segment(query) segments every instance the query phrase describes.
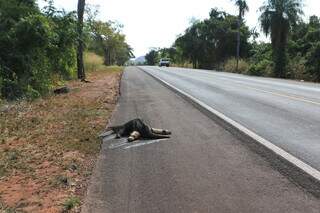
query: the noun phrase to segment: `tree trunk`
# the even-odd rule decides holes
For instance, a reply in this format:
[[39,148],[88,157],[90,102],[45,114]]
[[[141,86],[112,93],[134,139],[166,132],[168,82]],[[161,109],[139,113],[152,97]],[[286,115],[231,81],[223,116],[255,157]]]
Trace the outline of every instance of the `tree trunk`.
[[103,49],[104,49],[104,65],[108,66],[109,65],[108,56],[109,55],[108,50],[105,46]]
[[286,69],[287,63],[287,53],[286,51],[287,43],[289,28],[289,24],[284,20],[280,20],[281,24],[281,28],[273,31],[272,38],[273,53],[274,69],[274,73],[275,77],[280,78],[286,78],[287,76],[286,71],[288,70]]
[[240,32],[241,22],[241,18],[239,15],[238,21],[237,25],[238,24],[237,40],[236,56],[236,62],[237,60],[236,69],[236,73],[238,73],[239,67],[240,50]]
[[85,75],[84,65],[83,56],[84,47],[83,36],[83,21],[85,6],[85,0],[78,0],[78,40],[77,59],[77,67],[78,79],[85,80],[86,76]]

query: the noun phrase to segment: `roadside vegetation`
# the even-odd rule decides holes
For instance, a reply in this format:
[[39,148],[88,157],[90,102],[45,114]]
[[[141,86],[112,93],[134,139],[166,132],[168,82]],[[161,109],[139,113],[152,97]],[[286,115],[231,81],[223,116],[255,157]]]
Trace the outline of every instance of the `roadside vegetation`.
[[156,64],[161,57],[171,58],[174,65],[183,67],[192,65],[193,68],[224,70],[230,72],[252,75],[304,80],[311,81],[320,82],[320,19],[316,16],[310,16],[307,22],[303,21],[303,0],[268,0],[260,7],[260,16],[259,20],[261,32],[270,37],[271,42],[256,42],[260,34],[257,29],[251,29],[246,25],[245,18],[245,13],[250,7],[245,0],[232,0],[239,9],[239,14],[235,15],[230,14],[215,8],[210,11],[209,18],[202,20],[194,20],[184,33],[178,37],[172,47],[159,49],[152,49],[146,56],[147,64],[152,65]]
[[122,26],[114,22],[109,21],[103,22],[96,20],[97,10],[88,6],[86,8],[87,18],[84,22],[83,27],[83,32],[79,35],[78,21],[76,12],[68,12],[54,8],[54,0],[48,0],[46,7],[40,9],[35,0],[21,1],[23,0],[0,0],[0,81],[0,99],[9,101],[20,99],[35,99],[49,94],[58,83],[77,78],[77,50],[79,40],[83,41],[84,48],[104,57],[104,64],[109,66],[114,65],[121,66],[133,56],[131,48],[126,42],[125,35],[121,33]]
[[[127,44],[125,35],[121,32],[122,26],[112,21],[103,22],[96,20],[97,10],[92,7],[86,7],[86,18],[83,24],[83,31],[80,36],[77,13],[61,11],[54,7],[54,0],[48,0],[46,7],[40,9],[35,0],[0,0],[0,143],[0,212],[78,212],[84,197],[88,180],[94,167],[96,157],[101,147],[101,140],[97,137],[105,127],[107,121],[115,107],[119,91],[119,83],[125,62],[133,56],[131,47]],[[80,39],[83,45],[84,53],[84,71],[79,78],[77,70],[77,53]],[[66,94],[54,95],[54,89],[64,87],[69,88]],[[82,6],[86,2],[82,0]]]
[[84,84],[76,80],[68,81],[66,85],[71,89],[70,93],[62,95],[49,96],[32,101],[22,101],[15,103],[6,104],[0,107],[0,212],[4,211],[48,212],[75,211],[80,208],[86,188],[87,181],[94,167],[96,157],[100,150],[101,140],[97,137],[103,130],[116,104],[119,88],[119,81],[123,67],[103,65],[103,58],[93,53],[86,53],[85,64],[87,71],[87,79],[93,83]]

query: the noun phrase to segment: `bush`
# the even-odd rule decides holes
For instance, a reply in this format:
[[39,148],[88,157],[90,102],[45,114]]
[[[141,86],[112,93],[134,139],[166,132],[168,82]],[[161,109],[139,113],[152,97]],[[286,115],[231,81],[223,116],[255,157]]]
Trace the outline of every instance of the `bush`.
[[[234,58],[230,58],[232,59],[227,60],[224,65],[224,70],[228,72],[236,73],[236,68],[237,60]],[[247,72],[249,68],[249,64],[245,61],[241,59],[239,60],[238,69],[238,73],[243,73],[243,74],[247,73]]]
[[104,61],[103,57],[96,54],[92,52],[86,52],[84,55],[84,65],[86,70],[91,71],[96,71],[100,70],[103,65],[104,65]]
[[31,15],[22,19],[10,30],[9,35],[14,42],[12,43],[15,55],[9,58],[8,69],[6,74],[7,85],[4,86],[10,89],[2,93],[7,99],[12,99],[20,97],[29,93],[33,98],[35,93],[44,94],[48,92],[48,88],[50,84],[50,60],[46,51],[47,50],[54,35],[47,19],[41,15]]
[[64,209],[64,211],[69,211],[74,208],[80,204],[80,199],[77,197],[71,197],[69,198],[65,201],[63,205]]
[[288,68],[287,77],[291,78],[292,79],[307,80],[311,80],[311,76],[307,72],[306,65],[305,67],[306,59],[304,58],[299,55],[289,61]]
[[265,59],[255,64],[251,64],[248,70],[247,74],[257,76],[271,76],[272,74],[272,62],[269,60]]
[[320,42],[318,42],[313,44],[311,49],[308,53],[306,57],[306,64],[308,67],[308,71],[311,75],[312,76],[312,80],[319,82],[320,82]]
[[76,19],[73,13],[66,14],[65,12],[59,12],[55,10],[49,15],[42,14],[33,0],[28,1],[12,0],[10,1],[2,1],[0,9],[0,27],[1,31],[0,38],[0,98],[11,100],[19,98],[29,98],[33,99],[46,94],[50,91],[53,83],[53,76],[59,75],[64,79],[70,79],[75,71],[76,65],[76,42],[77,38],[76,27]]

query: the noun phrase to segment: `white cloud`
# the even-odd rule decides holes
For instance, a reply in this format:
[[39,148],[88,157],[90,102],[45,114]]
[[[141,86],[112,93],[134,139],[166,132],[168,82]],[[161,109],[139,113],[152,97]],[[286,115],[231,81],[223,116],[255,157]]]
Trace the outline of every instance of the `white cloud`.
[[[231,0],[134,0],[86,0],[90,4],[100,5],[100,14],[99,19],[106,20],[116,20],[124,25],[124,32],[127,36],[127,42],[133,47],[136,56],[144,55],[148,51],[150,47],[168,47],[173,43],[177,35],[183,32],[189,25],[189,21],[193,17],[200,19],[208,17],[210,9],[216,7],[233,14],[237,14],[237,9]],[[265,0],[247,0],[250,10],[246,17],[247,24],[251,27],[258,27],[258,18],[259,14],[258,10]],[[305,0],[305,7],[304,9],[306,17],[315,14],[320,16],[320,10],[318,10],[318,0]],[[77,9],[77,0],[55,0],[57,7],[64,8],[69,11]],[[40,6],[43,5],[42,0],[39,1]]]

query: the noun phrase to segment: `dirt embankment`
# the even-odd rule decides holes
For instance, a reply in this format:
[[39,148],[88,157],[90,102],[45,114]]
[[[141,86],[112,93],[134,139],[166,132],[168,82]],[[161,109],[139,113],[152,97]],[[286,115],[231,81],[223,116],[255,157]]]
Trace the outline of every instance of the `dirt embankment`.
[[119,90],[119,81],[121,77],[121,69],[110,68],[106,70],[88,74],[88,79],[94,83],[81,83],[76,81],[68,82],[71,92],[65,95],[53,96],[32,102],[23,102],[3,108],[0,113],[0,212],[59,212],[71,210],[75,212],[79,211],[79,207],[86,190],[87,181],[94,166],[95,160],[100,148],[101,142],[97,136],[105,127],[108,118],[111,114],[115,106]]

